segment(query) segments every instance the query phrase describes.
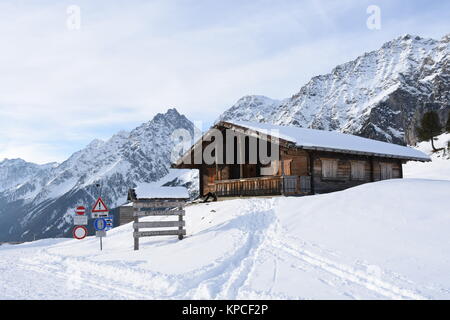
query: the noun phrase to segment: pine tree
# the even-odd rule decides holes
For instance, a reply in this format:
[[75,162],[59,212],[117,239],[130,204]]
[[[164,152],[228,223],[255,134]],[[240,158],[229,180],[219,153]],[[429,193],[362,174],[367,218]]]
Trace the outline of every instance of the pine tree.
[[427,111],[423,116],[421,120],[421,126],[417,128],[418,137],[421,141],[425,141],[430,140],[431,142],[432,148],[434,152],[439,151],[439,150],[435,148],[434,143],[434,137],[440,134],[442,130],[442,126],[441,126],[438,114],[434,111]]

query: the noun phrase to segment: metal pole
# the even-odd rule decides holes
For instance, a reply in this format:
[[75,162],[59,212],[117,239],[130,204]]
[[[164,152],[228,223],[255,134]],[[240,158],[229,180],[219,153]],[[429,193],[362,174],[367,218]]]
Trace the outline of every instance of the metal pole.
[[102,252],[102,237],[100,237],[100,249]]

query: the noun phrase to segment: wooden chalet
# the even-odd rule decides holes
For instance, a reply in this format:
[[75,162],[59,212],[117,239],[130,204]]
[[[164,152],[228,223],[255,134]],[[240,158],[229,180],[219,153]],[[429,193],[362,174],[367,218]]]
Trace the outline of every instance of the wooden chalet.
[[[407,147],[335,132],[248,122],[232,122],[222,121],[215,125],[176,162],[171,167],[199,169],[200,191],[201,196],[211,195],[219,197],[238,196],[293,195],[302,195],[337,191],[369,182],[403,177],[402,165],[408,161],[430,161],[429,157],[420,151]],[[194,163],[194,153],[203,152],[207,146],[215,140],[209,135],[212,129],[220,130],[226,138],[225,130],[230,130],[244,141],[245,156],[243,161],[228,163]],[[261,138],[267,145],[267,150],[278,150],[278,158],[267,164],[262,163],[259,154],[255,157],[248,153],[251,139],[256,139],[260,149]],[[267,168],[273,168],[273,172],[267,176]],[[223,146],[228,142],[224,137]],[[224,147],[224,157],[228,149]],[[234,161],[238,152],[234,153]],[[238,149],[233,145],[234,151]]]

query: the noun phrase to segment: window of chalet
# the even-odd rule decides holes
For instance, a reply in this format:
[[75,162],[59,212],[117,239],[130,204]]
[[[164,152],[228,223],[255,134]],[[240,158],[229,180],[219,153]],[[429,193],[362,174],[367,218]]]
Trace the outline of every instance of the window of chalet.
[[354,180],[364,180],[365,176],[365,162],[363,161],[352,161],[351,164],[351,179]]
[[380,163],[381,179],[383,180],[388,179],[392,179],[393,176],[392,171],[393,173],[393,168],[391,163]]
[[322,164],[322,177],[325,178],[335,178],[337,177],[338,161],[333,159],[323,159],[321,160]]

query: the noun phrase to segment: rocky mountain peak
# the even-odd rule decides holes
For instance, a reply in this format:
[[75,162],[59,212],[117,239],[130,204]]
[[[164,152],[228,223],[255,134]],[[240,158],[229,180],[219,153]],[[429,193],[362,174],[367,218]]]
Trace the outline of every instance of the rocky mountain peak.
[[[9,171],[2,170],[4,163],[11,163],[11,160],[0,162],[0,181],[8,181],[8,184],[0,185],[0,236],[4,239],[24,240],[31,230],[40,237],[62,236],[69,232],[72,225],[71,215],[74,207],[81,205],[89,205],[100,194],[112,209],[125,202],[128,189],[142,183],[150,183],[160,179],[168,174],[170,165],[170,154],[172,150],[171,134],[176,129],[184,129],[193,133],[194,126],[186,117],[173,108],[164,113],[155,115],[153,119],[128,132],[120,131],[106,141],[95,139],[83,149],[75,153],[59,165],[47,165],[44,171],[42,166],[27,163],[20,159],[14,161]],[[13,215],[14,219],[8,222],[4,220]],[[31,168],[27,171],[22,168],[25,164]],[[18,175],[14,180],[10,175]]]
[[380,49],[365,53],[353,60],[335,67],[330,73],[314,77],[289,98],[281,101],[272,100],[266,97],[260,99],[256,96],[242,98],[220,116],[218,120],[237,120],[266,122],[282,125],[289,125],[326,130],[334,130],[399,144],[413,144],[417,142],[416,128],[423,113],[429,110],[436,110],[441,116],[441,120],[445,123],[450,105],[450,83],[448,34],[440,40],[425,38],[414,35],[406,34],[385,43]]

